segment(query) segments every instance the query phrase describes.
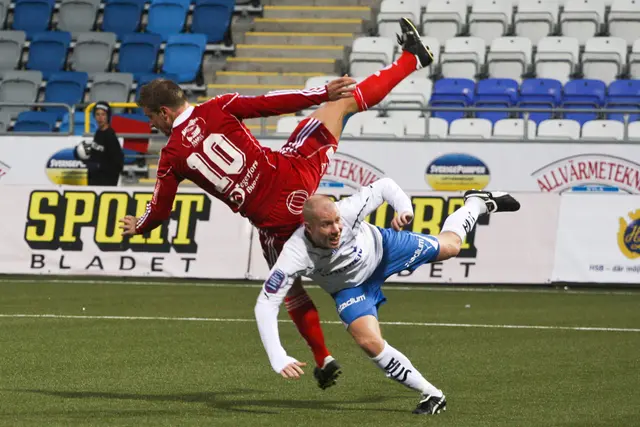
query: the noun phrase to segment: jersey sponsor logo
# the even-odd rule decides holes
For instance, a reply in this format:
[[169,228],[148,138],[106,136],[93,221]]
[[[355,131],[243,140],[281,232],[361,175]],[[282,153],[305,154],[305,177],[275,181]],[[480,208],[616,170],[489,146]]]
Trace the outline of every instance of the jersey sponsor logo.
[[625,217],[620,217],[619,221],[618,244],[620,249],[625,256],[630,259],[640,258],[640,208],[634,212],[629,212],[628,216],[630,219],[629,223]]
[[205,138],[203,130],[206,124],[204,120],[200,117],[196,117],[191,119],[182,131],[183,138],[187,140],[194,147],[201,143]]
[[346,265],[340,268],[334,270],[326,271],[319,270],[315,272],[324,277],[330,276],[342,273],[348,270],[353,267],[361,261],[363,254],[363,249],[356,246],[354,246],[352,252],[347,256],[354,256],[354,259]]
[[426,167],[425,178],[428,185],[435,190],[440,191],[463,191],[473,189],[484,189],[488,184],[490,180],[490,176],[489,169],[483,161],[471,155],[460,153],[452,153],[438,157]]
[[285,273],[278,269],[276,269],[270,276],[265,283],[265,289],[267,293],[276,294],[280,288],[284,283],[286,277]]
[[366,295],[363,294],[356,297],[352,297],[348,300],[344,302],[339,305],[337,310],[339,315],[344,309],[345,309],[349,307],[354,304],[356,304],[362,302],[366,300]]
[[326,187],[348,187],[356,189],[367,186],[385,176],[384,172],[373,165],[353,156],[339,152],[333,153],[329,157],[329,149],[326,154],[330,161],[322,178],[321,186]]
[[290,193],[287,198],[286,203],[288,209],[290,213],[294,215],[298,215],[302,214],[303,210],[304,204],[309,197],[309,193],[304,190],[297,190]]

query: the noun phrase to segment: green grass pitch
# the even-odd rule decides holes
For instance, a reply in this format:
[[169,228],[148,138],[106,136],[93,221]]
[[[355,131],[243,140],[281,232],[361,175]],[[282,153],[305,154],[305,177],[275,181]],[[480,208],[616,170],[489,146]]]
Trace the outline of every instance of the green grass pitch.
[[[386,341],[405,353],[428,379],[447,393],[448,412],[428,418],[410,414],[419,396],[388,379],[358,349],[339,322],[331,298],[315,287],[309,291],[319,307],[329,348],[344,368],[338,385],[323,392],[315,385],[310,365],[301,381],[285,381],[271,371],[253,320],[253,305],[259,290],[257,286],[176,282],[142,283],[126,279],[98,282],[0,278],[0,426],[388,426],[640,426],[640,291],[613,292],[517,291],[457,290],[385,287],[388,302],[379,312]],[[312,365],[311,354],[282,309],[280,327],[283,343],[291,355]],[[605,330],[577,330],[572,327],[613,328]],[[515,325],[550,327],[539,329],[509,327]],[[62,316],[46,318],[32,316],[44,314]]]

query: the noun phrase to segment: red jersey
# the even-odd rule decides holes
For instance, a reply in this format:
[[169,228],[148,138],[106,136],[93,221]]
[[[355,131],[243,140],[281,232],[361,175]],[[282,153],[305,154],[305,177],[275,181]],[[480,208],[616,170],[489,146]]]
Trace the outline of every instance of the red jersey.
[[254,97],[241,96],[237,93],[218,96],[198,106],[191,106],[175,120],[167,145],[162,149],[157,174],[157,179],[153,197],[144,214],[139,219],[136,226],[137,232],[144,233],[153,229],[169,218],[179,183],[185,179],[190,180],[210,194],[224,202],[235,212],[239,212],[256,224],[269,215],[269,207],[275,203],[280,195],[280,187],[284,186],[292,167],[291,161],[281,154],[261,145],[242,122],[242,119],[277,115],[296,112],[328,101],[326,86],[302,91],[277,91]]

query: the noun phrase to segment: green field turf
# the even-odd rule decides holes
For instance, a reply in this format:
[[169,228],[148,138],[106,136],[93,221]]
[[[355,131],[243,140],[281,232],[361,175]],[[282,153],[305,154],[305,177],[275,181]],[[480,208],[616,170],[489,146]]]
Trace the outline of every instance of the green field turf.
[[[0,425],[7,426],[391,426],[640,426],[640,292],[478,291],[385,288],[389,301],[382,309],[383,332],[389,343],[404,352],[429,380],[444,390],[448,399],[448,412],[434,417],[412,416],[418,395],[389,380],[364,356],[338,322],[330,297],[317,288],[309,290],[323,317],[328,345],[345,370],[337,386],[325,391],[318,390],[309,368],[301,381],[285,381],[271,371],[253,320],[253,305],[259,289],[255,286],[172,284],[143,284],[129,280],[93,283],[6,279],[0,279]],[[312,356],[290,322],[280,323],[282,340],[290,355],[311,363]],[[94,316],[98,318],[60,318],[18,317],[17,314],[31,315]],[[618,328],[622,331],[559,329],[554,327]],[[509,324],[553,327],[544,329],[508,328]]]

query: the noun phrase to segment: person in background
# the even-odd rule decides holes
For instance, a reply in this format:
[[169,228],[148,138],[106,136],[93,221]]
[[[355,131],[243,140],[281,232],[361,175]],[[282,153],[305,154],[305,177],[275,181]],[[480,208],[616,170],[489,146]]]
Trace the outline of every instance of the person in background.
[[75,150],[76,156],[87,163],[88,173],[88,185],[95,186],[117,186],[124,163],[124,155],[116,133],[110,125],[111,117],[111,109],[108,103],[103,101],[98,101],[94,108],[94,117],[98,126],[98,130],[96,131],[92,142],[84,141],[79,144]]

